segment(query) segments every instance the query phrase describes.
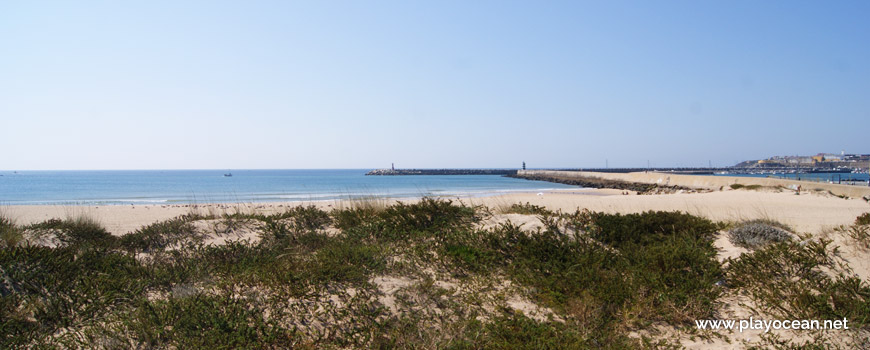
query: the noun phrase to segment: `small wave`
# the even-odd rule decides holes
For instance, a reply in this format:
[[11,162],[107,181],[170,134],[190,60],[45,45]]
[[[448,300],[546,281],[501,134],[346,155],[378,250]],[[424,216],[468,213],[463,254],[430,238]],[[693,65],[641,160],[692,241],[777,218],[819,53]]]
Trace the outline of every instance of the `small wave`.
[[135,203],[165,203],[169,202],[169,199],[118,199],[114,200],[105,200],[105,202],[114,202]]

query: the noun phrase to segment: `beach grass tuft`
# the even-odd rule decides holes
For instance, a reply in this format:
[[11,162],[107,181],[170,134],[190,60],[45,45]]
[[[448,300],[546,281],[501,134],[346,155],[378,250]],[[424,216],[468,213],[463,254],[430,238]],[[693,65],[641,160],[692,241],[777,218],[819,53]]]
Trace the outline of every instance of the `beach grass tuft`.
[[0,214],[0,248],[5,247],[13,247],[18,245],[24,241],[24,236],[22,230],[16,225],[14,221],[1,213]]
[[864,249],[870,249],[870,213],[865,213],[858,216],[853,224],[848,226],[842,226],[836,229],[842,232],[844,232],[857,243],[858,246]]

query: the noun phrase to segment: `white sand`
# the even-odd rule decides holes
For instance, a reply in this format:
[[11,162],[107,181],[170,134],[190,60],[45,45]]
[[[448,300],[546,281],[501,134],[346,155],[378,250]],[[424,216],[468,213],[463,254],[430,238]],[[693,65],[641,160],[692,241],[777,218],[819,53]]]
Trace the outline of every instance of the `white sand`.
[[[460,200],[468,204],[481,204],[494,208],[503,207],[515,203],[529,203],[546,207],[554,210],[571,211],[584,208],[594,211],[613,213],[635,213],[650,210],[681,211],[719,221],[727,221],[760,218],[772,218],[792,226],[798,231],[815,234],[839,225],[851,224],[860,213],[870,212],[870,204],[861,199],[843,199],[832,196],[817,194],[796,195],[790,192],[735,190],[718,191],[707,193],[685,193],[657,195],[622,195],[620,190],[602,189],[578,189],[576,190],[550,191],[540,195],[536,193],[514,193],[490,197],[464,198]],[[52,218],[62,218],[84,214],[99,220],[111,233],[119,235],[130,232],[144,225],[193,212],[218,214],[240,212],[276,212],[292,206],[312,204],[325,209],[349,205],[338,201],[317,201],[313,202],[215,204],[185,205],[153,205],[77,206],[5,206],[0,211],[20,224],[34,223]]]

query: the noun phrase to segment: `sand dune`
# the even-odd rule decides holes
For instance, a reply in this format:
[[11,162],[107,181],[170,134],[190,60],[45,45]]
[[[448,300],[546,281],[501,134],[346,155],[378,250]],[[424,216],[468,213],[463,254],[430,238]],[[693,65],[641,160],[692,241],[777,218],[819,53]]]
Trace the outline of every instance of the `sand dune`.
[[[527,203],[567,212],[582,209],[611,213],[636,213],[650,210],[667,211],[681,211],[719,221],[736,221],[761,218],[774,219],[789,225],[799,232],[832,238],[841,249],[842,256],[856,275],[866,281],[870,280],[870,267],[867,263],[867,252],[854,246],[844,235],[832,229],[837,226],[851,224],[859,214],[870,212],[870,204],[862,199],[844,199],[822,192],[805,193],[798,195],[791,191],[779,191],[774,189],[750,190],[733,190],[726,187],[723,191],[645,195],[639,195],[625,191],[608,189],[585,189],[550,191],[539,193],[516,193],[487,197],[451,198],[472,205],[485,205],[496,212],[515,203]],[[113,234],[122,235],[150,223],[192,213],[219,215],[226,213],[269,213],[282,211],[289,207],[301,205],[315,205],[324,209],[347,207],[360,202],[318,201],[314,202],[209,204],[192,205],[42,206],[11,206],[0,208],[3,214],[21,224],[35,223],[48,219],[85,215],[97,219]],[[662,326],[653,337],[674,339],[689,349],[722,349],[741,348],[758,342],[761,334],[730,332],[712,340],[697,339],[691,334]],[[733,319],[744,319],[750,316],[760,316],[747,309],[745,297],[727,294],[722,300],[721,317]],[[485,228],[508,220],[530,231],[543,226],[534,215],[498,214],[480,223]],[[724,234],[720,234],[714,243],[719,251],[718,259],[736,258],[747,251],[730,243]],[[395,281],[383,278],[373,281],[386,290],[383,302],[389,307],[395,307],[390,294],[402,286]],[[508,300],[509,306],[535,316],[535,310],[522,300]],[[228,239],[238,239],[238,236],[210,237],[208,243],[221,244]],[[804,335],[777,330],[776,335],[789,339],[797,339]],[[377,204],[387,204],[396,200],[377,200]],[[211,221],[203,221],[202,225],[209,225]],[[419,199],[401,199],[410,202]]]

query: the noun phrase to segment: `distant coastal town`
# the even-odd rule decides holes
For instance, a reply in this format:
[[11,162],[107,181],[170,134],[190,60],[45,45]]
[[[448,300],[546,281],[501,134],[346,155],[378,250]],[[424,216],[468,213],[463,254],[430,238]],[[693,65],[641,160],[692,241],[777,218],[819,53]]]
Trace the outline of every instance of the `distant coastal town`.
[[778,170],[776,169],[797,170],[804,170],[808,169],[813,171],[866,173],[870,164],[870,154],[847,154],[843,151],[839,154],[825,153],[821,153],[811,156],[774,156],[766,159],[746,161],[735,165],[734,168],[757,169]]
[[[679,167],[615,168],[539,168],[538,170],[584,171],[612,173],[646,172],[650,171],[686,174],[707,175],[747,174],[766,175],[811,173],[836,173],[867,174],[870,167],[870,154],[847,154],[843,150],[840,154],[820,153],[810,156],[773,156],[767,159],[743,161],[732,166],[720,167]],[[397,169],[393,163],[390,168],[370,170],[366,175],[505,175],[511,176],[516,174],[518,170],[526,170],[526,163],[522,162],[522,168],[482,169]]]

